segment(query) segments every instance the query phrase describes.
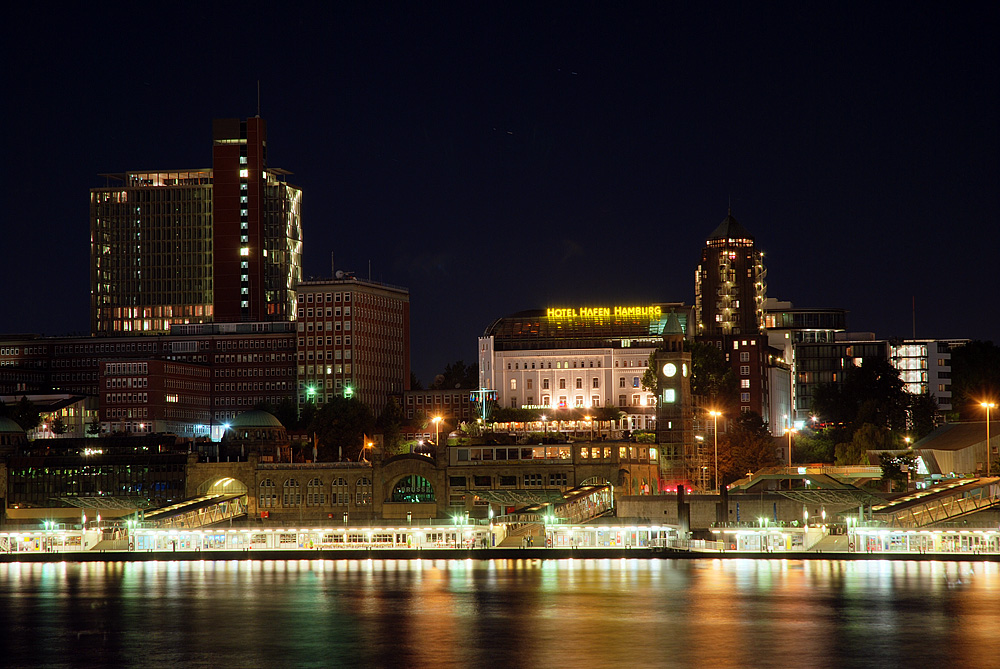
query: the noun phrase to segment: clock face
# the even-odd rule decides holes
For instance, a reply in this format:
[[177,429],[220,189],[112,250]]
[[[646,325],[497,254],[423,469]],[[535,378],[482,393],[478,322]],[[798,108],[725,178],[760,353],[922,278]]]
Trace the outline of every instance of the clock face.
[[682,374],[685,378],[688,374],[688,367],[686,363],[682,364]]
[[663,368],[663,372],[665,376],[670,377],[674,377],[677,371],[676,366],[672,363],[666,363]]

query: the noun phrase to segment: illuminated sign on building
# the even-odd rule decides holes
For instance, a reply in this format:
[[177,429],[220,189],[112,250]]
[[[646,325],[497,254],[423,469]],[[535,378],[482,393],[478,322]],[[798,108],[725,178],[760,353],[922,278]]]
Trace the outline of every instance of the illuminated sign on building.
[[636,317],[661,318],[663,309],[659,306],[616,306],[612,307],[582,307],[578,309],[568,308],[550,308],[546,310],[546,317],[552,319],[586,318],[617,317]]

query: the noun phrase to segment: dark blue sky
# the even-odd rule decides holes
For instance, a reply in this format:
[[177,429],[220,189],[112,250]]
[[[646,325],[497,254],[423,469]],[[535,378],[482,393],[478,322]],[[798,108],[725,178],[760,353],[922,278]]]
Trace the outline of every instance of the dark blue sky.
[[622,7],[610,3],[374,5],[311,12],[276,3],[214,7],[173,4],[156,13],[134,4],[65,10],[50,17],[20,8],[10,18],[5,49],[5,199],[0,273],[5,297],[0,332],[87,332],[89,301],[88,192],[104,171],[211,166],[211,118],[254,115],[259,79],[262,115],[269,123],[269,164],[295,172],[290,180],[304,189],[305,274],[326,277],[332,251],[340,267],[371,277],[411,288],[413,370],[426,383],[452,359],[475,360],[475,338],[498,316],[530,307],[693,300],[693,275],[705,237],[725,217],[727,202],[767,255],[769,294],[805,307],[846,307],[851,329],[909,337],[912,295],[916,297],[918,336],[1000,339],[998,248],[998,7],[984,4],[905,3],[675,6],[671,3]]

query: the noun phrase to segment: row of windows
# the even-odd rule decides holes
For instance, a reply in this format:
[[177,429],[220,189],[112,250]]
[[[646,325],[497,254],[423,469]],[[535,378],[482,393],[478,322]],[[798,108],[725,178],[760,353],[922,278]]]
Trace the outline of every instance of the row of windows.
[[[345,506],[350,504],[352,489],[342,476],[333,481],[329,488],[318,478],[311,479],[305,487],[305,506],[322,506],[327,504],[328,494],[331,506]],[[285,479],[280,490],[281,507],[301,506],[303,502],[302,487],[297,479]],[[258,503],[261,508],[271,508],[279,506],[278,488],[272,479],[268,478],[259,482]],[[353,487],[354,505],[365,506],[372,504],[372,483],[369,478],[364,477],[357,480]]]
[[[632,394],[631,398],[627,395],[618,395],[618,406],[655,406],[656,398],[651,394]],[[597,407],[601,407],[601,398],[598,394],[591,397],[589,406],[584,395],[574,396],[574,407],[583,408],[588,406]],[[557,408],[565,408],[570,406],[568,396],[558,396]],[[551,395],[541,395],[541,406],[551,406]],[[525,397],[525,404],[529,406],[535,406],[534,397],[530,395]],[[510,406],[516,408],[520,406],[517,397],[510,397]]]
[[545,474],[536,473],[526,474],[521,477],[514,475],[499,475],[495,478],[498,485],[494,485],[494,477],[490,475],[456,476],[449,477],[449,485],[453,488],[469,488],[520,487],[518,482],[519,478],[523,479],[523,486],[526,488],[547,486],[552,487],[568,487],[569,477],[565,472]]
[[[347,317],[351,317],[351,306],[346,306],[342,308],[338,307],[327,307],[325,311],[321,308],[314,309],[312,308],[298,308],[297,313],[299,319],[306,318],[313,318],[314,316],[318,318],[323,318],[325,313],[326,318],[334,317],[339,318],[342,316]],[[329,328],[329,324],[326,326]]]
[[[324,293],[300,293],[298,296],[298,303],[313,303],[314,301],[318,303],[323,301]],[[325,302],[351,302],[351,292],[343,292],[343,300],[341,299],[342,295],[340,292],[335,293],[325,293]]]

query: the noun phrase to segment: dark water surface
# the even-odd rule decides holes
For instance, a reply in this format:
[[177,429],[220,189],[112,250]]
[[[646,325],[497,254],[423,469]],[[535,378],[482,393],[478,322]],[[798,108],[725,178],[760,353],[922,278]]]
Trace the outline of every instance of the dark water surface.
[[1000,667],[1000,565],[992,563],[706,560],[540,560],[471,561],[427,560],[0,564],[0,666],[144,666],[287,667],[291,666],[510,667],[771,666]]

